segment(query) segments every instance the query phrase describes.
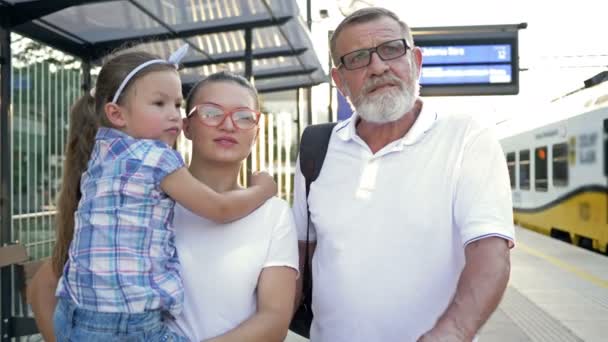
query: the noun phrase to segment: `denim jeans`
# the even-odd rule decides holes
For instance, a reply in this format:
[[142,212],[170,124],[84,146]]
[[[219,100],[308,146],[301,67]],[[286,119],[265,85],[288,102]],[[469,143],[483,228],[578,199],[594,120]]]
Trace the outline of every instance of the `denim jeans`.
[[125,313],[111,313],[97,312],[80,309],[70,300],[65,298],[58,298],[57,306],[53,316],[55,334],[57,342],[83,342],[108,342],[112,341],[129,342],[188,342],[187,338],[178,335],[170,330],[163,320],[162,311],[151,311],[133,314]]

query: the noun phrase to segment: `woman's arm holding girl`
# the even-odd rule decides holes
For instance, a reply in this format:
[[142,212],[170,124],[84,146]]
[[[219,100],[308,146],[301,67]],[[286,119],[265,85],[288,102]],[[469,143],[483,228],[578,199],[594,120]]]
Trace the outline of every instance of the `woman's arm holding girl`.
[[28,287],[27,292],[28,301],[30,302],[36,323],[44,341],[51,342],[55,342],[55,337],[53,327],[53,316],[57,300],[55,294],[58,282],[58,278],[54,273],[51,261],[45,261],[35,274]]
[[220,193],[216,192],[211,188],[198,180],[184,167],[164,177],[161,183],[161,188],[171,197],[177,202],[198,215],[220,223],[226,223],[244,217],[253,211],[261,205],[268,199],[276,194],[277,190],[276,184],[271,176],[264,172],[253,173],[251,181],[251,186],[245,189],[242,189]]

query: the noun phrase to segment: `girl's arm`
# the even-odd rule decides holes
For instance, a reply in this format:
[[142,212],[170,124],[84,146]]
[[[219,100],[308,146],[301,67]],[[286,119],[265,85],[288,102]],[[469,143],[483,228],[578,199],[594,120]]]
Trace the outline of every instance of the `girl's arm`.
[[262,271],[258,281],[257,294],[257,312],[247,320],[232,330],[224,334],[205,341],[206,342],[238,342],[242,341],[259,342],[282,342],[286,337],[293,312],[293,308],[295,295],[295,288],[297,272],[292,268],[284,266],[265,267]]
[[249,188],[222,193],[218,193],[192,176],[186,168],[183,167],[168,175],[161,181],[161,188],[171,197],[177,202],[198,215],[220,223],[226,223],[246,216],[260,206],[268,199],[276,194],[276,184],[271,176],[266,173],[257,173],[252,176],[252,184]]
[[57,300],[55,294],[58,282],[58,277],[53,273],[52,264],[49,259],[41,265],[39,269],[31,280],[27,290],[27,295],[28,301],[31,305],[35,320],[39,330],[42,335],[44,341],[51,342],[55,342],[55,337],[53,327],[53,316]]

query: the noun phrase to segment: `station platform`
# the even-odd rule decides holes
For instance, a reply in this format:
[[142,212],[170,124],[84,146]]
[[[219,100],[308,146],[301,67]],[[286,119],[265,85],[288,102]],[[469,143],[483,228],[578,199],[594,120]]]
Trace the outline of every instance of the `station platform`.
[[509,285],[500,306],[482,330],[479,340],[502,342],[510,341],[567,342],[572,341],[603,342],[608,341],[608,256],[598,254],[516,226],[516,247],[512,250],[511,257],[512,270]]
[[[573,342],[577,341],[594,342],[608,342],[608,256],[598,254],[516,226],[516,245],[511,254],[511,278],[504,297],[499,307],[480,332],[479,342]],[[291,333],[284,342],[302,342],[307,340]]]

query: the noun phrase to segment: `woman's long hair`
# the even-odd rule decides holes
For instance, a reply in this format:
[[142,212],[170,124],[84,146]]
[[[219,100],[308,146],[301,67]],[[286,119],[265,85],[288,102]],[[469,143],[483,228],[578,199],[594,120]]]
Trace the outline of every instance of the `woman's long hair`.
[[94,112],[95,102],[93,96],[83,96],[72,107],[70,115],[70,122],[63,169],[61,188],[57,201],[56,230],[56,241],[53,252],[52,260],[54,273],[60,276],[67,258],[69,244],[73,240],[74,216],[81,195],[79,187],[81,175],[86,169],[93,145],[94,139],[98,126],[98,119]]

